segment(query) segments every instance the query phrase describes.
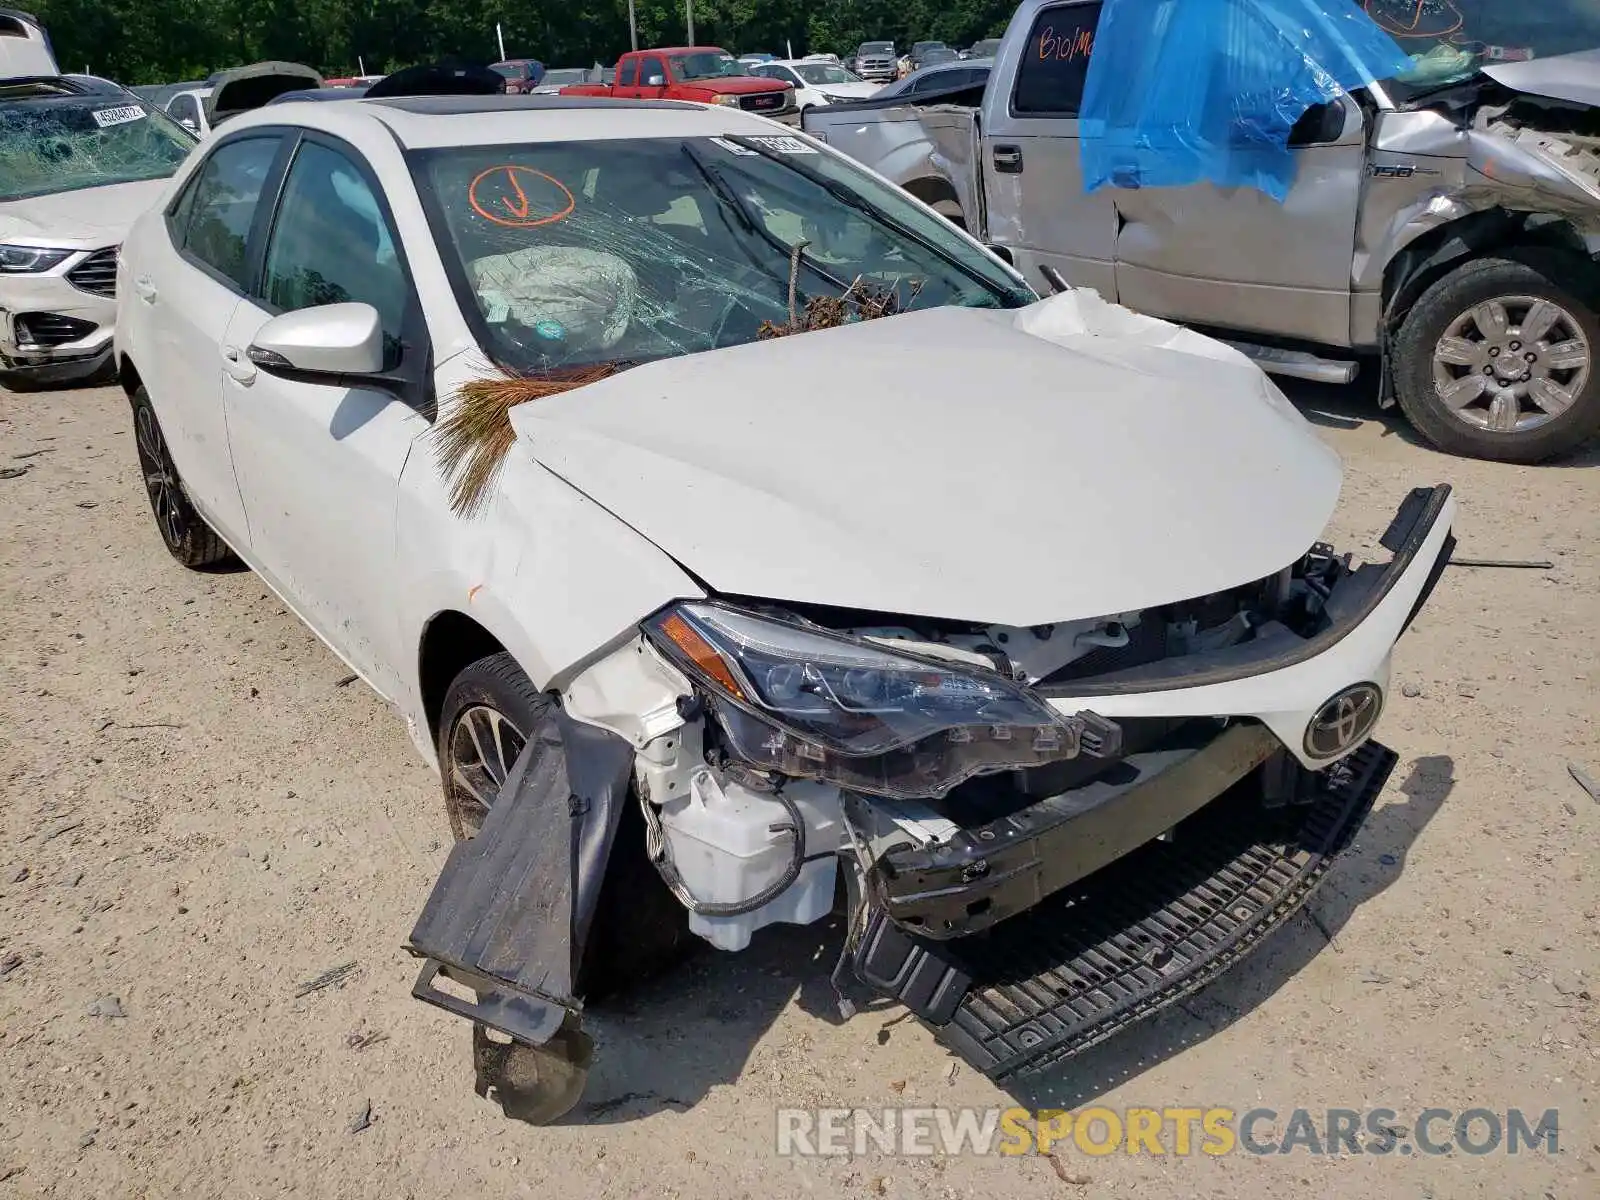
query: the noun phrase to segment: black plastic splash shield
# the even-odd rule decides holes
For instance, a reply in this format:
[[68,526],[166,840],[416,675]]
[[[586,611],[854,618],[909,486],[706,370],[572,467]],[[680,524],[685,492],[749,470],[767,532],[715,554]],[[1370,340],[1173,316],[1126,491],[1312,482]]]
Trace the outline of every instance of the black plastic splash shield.
[[1182,824],[1171,842],[1153,842],[981,935],[938,943],[907,936],[876,914],[855,951],[855,972],[879,990],[908,1004],[950,1048],[991,1078],[1002,1082],[1040,1073],[1182,999],[1225,972],[1303,905],[1360,826],[1398,759],[1394,752],[1372,742],[1319,775],[1311,804],[1264,810],[1252,796],[1225,796]]
[[[456,844],[406,945],[411,954],[427,959],[412,995],[529,1044],[544,1044],[581,1005],[573,987],[612,845],[627,796],[634,748],[612,733],[576,722],[554,705],[532,733],[476,837]],[[475,1003],[435,986],[440,974],[477,992]]]

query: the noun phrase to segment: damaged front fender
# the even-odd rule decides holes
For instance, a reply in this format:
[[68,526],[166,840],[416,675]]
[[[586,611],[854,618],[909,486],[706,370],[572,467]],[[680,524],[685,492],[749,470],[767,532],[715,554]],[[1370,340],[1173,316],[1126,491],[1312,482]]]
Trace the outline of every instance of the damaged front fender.
[[[453,850],[408,940],[407,950],[426,961],[412,995],[531,1046],[544,1046],[565,1027],[572,1030],[583,1005],[579,971],[623,809],[628,800],[634,748],[612,732],[575,721],[553,704],[528,739],[478,834]],[[476,1001],[468,1001],[437,986],[441,976],[476,992]]]

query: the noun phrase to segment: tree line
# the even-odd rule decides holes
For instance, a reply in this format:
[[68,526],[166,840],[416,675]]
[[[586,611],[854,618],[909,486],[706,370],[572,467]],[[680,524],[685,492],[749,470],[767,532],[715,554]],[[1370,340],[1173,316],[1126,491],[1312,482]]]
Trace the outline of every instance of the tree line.
[[[536,58],[551,66],[609,65],[629,47],[628,0],[301,0],[34,0],[19,5],[34,12],[48,28],[63,71],[87,71],[130,85],[202,78],[216,70],[261,60],[304,62],[331,77],[355,74],[362,65],[372,75],[445,57],[488,63],[499,58],[496,24],[502,28],[507,56]],[[937,39],[957,48],[1002,32],[1016,4],[1011,0],[693,0],[695,40],[737,52],[831,52],[847,55],[863,40],[891,39],[904,50],[914,40]],[[686,38],[684,0],[635,0],[639,46],[682,44]]]

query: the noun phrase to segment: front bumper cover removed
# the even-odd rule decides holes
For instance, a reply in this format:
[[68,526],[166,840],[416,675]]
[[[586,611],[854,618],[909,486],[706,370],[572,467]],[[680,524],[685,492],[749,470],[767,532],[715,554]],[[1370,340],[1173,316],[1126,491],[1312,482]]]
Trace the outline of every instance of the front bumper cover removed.
[[[1353,571],[1329,594],[1325,631],[1309,639],[1266,626],[1257,638],[1199,662],[1176,660],[1123,672],[1108,696],[1103,677],[1073,685],[1070,702],[1122,721],[1236,715],[1191,737],[1129,750],[1113,774],[1032,806],[969,825],[936,846],[892,845],[871,866],[834,979],[843,997],[862,988],[903,1003],[978,1070],[1002,1082],[1044,1070],[1186,996],[1224,971],[1300,908],[1359,827],[1396,763],[1395,754],[1372,741],[1320,771],[1290,752],[1311,714],[1297,708],[1362,678],[1386,678],[1389,648],[1422,606],[1451,555],[1449,488],[1414,491],[1381,540],[1395,558]],[[581,1015],[584,955],[629,790],[635,749],[622,737],[577,721],[553,704],[539,723],[475,840],[456,845],[407,944],[425,963],[412,994],[531,1047],[572,1034]],[[1211,704],[1245,682],[1274,703],[1264,711]],[[474,993],[473,1001],[438,986],[442,978]],[[1293,778],[1287,794],[1272,781]]]
[[836,978],[847,969],[877,992],[906,1004],[949,1047],[994,1080],[1007,1081],[1042,1072],[1185,997],[1221,974],[1301,908],[1357,831],[1398,760],[1393,751],[1371,742],[1318,776],[1308,802],[1263,812],[1255,795],[1228,795],[1180,824],[1172,840],[1149,843],[983,935],[943,942],[912,936],[876,910],[841,962]]

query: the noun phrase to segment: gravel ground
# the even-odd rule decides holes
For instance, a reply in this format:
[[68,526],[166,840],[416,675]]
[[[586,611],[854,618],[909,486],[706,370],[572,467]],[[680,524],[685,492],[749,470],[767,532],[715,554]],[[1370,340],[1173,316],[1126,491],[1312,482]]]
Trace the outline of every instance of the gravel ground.
[[[799,1105],[1008,1105],[1011,1101],[895,1012],[838,1022],[824,978],[836,951],[836,929],[772,930],[741,956],[705,954],[596,1019],[599,1059],[584,1102],[563,1127],[529,1129],[472,1094],[467,1024],[408,998],[416,966],[399,948],[446,855],[448,835],[437,787],[394,717],[250,573],[189,574],[164,553],[138,480],[126,402],[112,389],[0,396],[0,927],[0,1195],[33,1196],[727,1196],[1115,1197],[1136,1191],[1248,1197],[1597,1197],[1600,1012],[1600,806],[1567,773],[1571,761],[1598,777],[1600,454],[1532,470],[1448,459],[1424,449],[1349,393],[1302,388],[1296,398],[1349,463],[1337,530],[1344,546],[1369,553],[1406,488],[1447,479],[1459,488],[1461,555],[1552,559],[1552,570],[1451,570],[1397,656],[1397,693],[1379,731],[1402,761],[1359,839],[1305,913],[1215,986],[1075,1062],[1025,1103],[1306,1108],[1385,1106],[1408,1118],[1425,1107],[1561,1110],[1559,1154],[1103,1157],[783,1159],[773,1153],[774,1108]],[[349,963],[338,983],[298,996],[302,983]]]

